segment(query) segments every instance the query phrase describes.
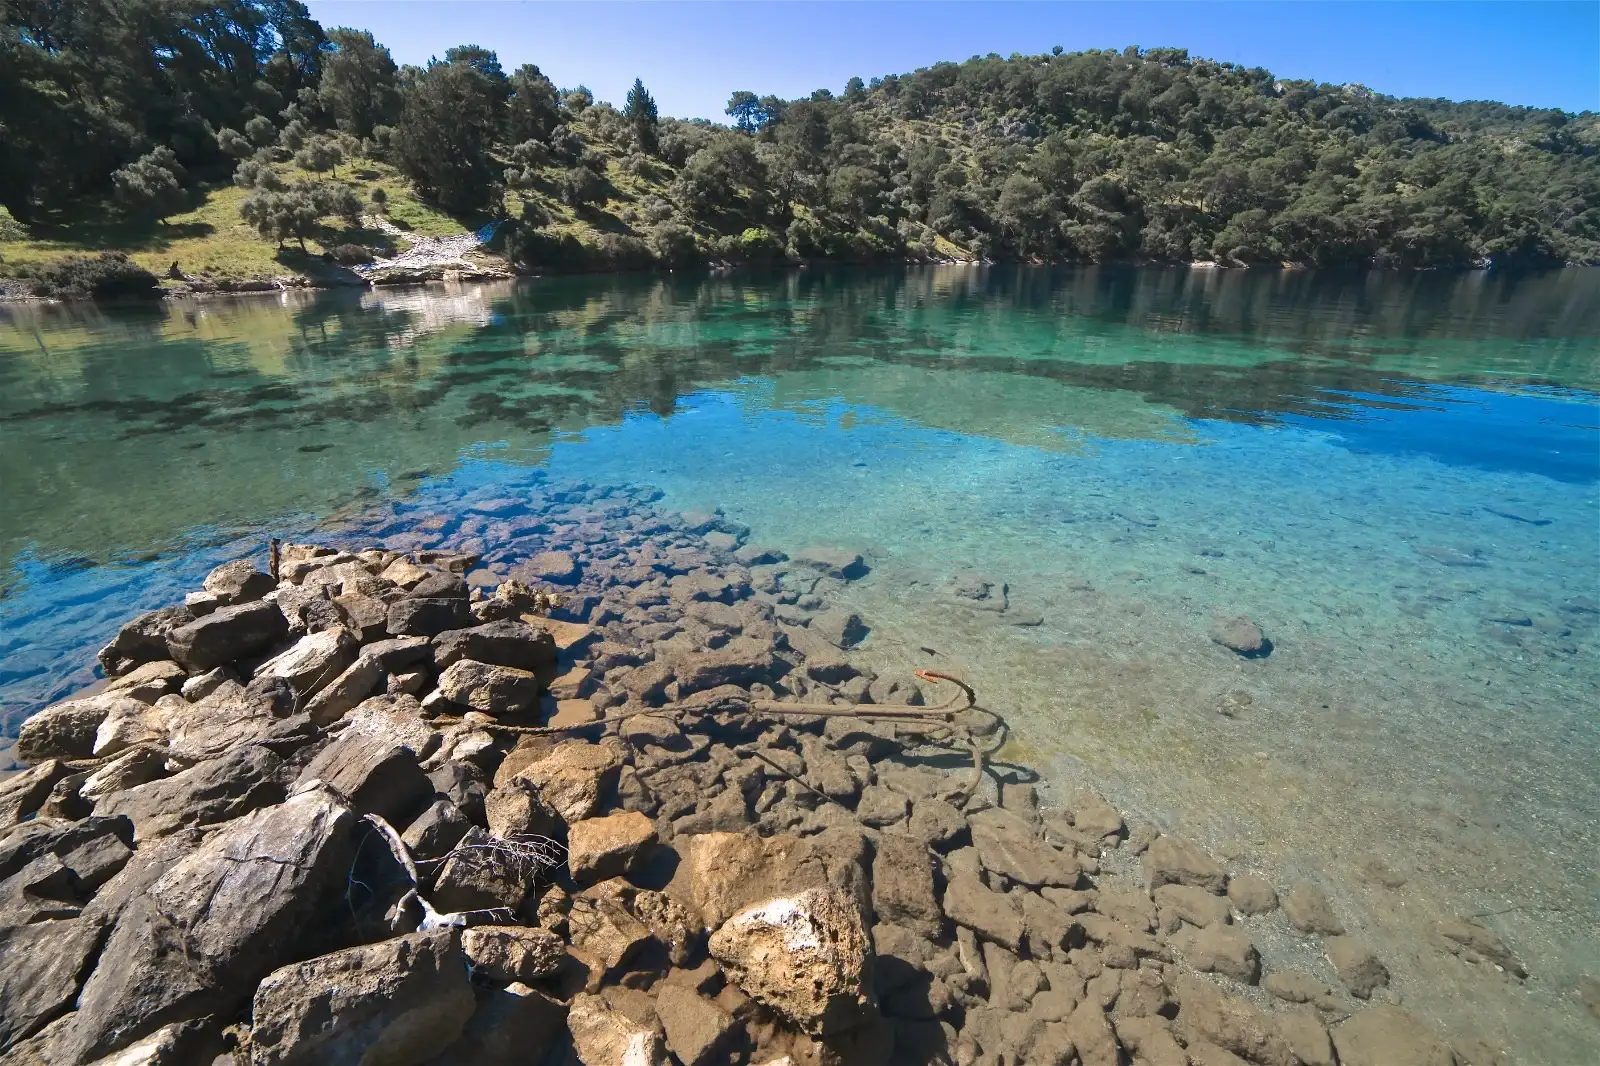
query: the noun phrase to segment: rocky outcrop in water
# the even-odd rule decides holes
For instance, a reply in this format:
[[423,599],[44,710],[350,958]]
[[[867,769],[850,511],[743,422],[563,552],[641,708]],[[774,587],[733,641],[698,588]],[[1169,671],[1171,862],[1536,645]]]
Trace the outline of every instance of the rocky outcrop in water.
[[[1271,882],[1231,871],[1195,843],[1137,826],[1093,792],[1053,808],[1033,785],[991,777],[969,794],[967,754],[899,723],[773,712],[761,703],[924,705],[934,695],[910,677],[881,677],[847,658],[872,630],[837,599],[867,568],[855,553],[810,548],[791,563],[717,515],[667,516],[638,494],[573,486],[550,494],[561,506],[529,561],[489,549],[516,529],[495,500],[467,514],[479,541],[439,552],[400,529],[380,532],[385,547],[287,546],[274,578],[246,562],[220,567],[190,604],[131,621],[102,654],[108,684],[44,712],[23,730],[33,768],[0,783],[0,1063],[430,1064],[813,1063],[1303,1064],[1383,1060],[1385,1045],[1447,1063],[1452,1052],[1418,1020],[1381,1002],[1388,969],[1308,883],[1283,894],[1287,922],[1325,942],[1327,979],[1264,966],[1251,923],[1284,920]],[[1440,943],[1521,971],[1513,955],[1485,926],[1441,924]],[[986,744],[993,721],[962,720]]]

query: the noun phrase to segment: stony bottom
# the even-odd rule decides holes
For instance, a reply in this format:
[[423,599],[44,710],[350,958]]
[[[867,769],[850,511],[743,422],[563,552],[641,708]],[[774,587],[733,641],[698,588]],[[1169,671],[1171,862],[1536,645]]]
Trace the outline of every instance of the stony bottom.
[[[861,557],[824,546],[786,555],[745,543],[747,531],[719,515],[660,513],[649,490],[578,485],[551,492],[541,513],[522,500],[470,500],[472,529],[444,538],[397,517],[346,524],[329,541],[219,567],[186,602],[130,621],[100,656],[108,681],[28,720],[17,743],[30,768],[0,782],[0,1062],[9,1063],[709,1063],[1214,1064],[1390,1066],[1500,1062],[1511,1049],[1456,1045],[1394,1001],[1382,948],[1351,935],[1319,886],[1233,870],[1191,842],[1130,819],[1092,790],[1056,797],[1019,764],[993,761],[976,781],[965,737],[991,755],[1008,737],[995,715],[966,710],[943,732],[854,716],[774,713],[765,702],[908,708],[942,703],[952,686],[861,666],[871,620],[829,605],[866,570]],[[1488,927],[1465,918],[1435,930],[1440,943],[1519,980],[1522,964]],[[1259,931],[1284,922],[1327,961],[1319,974],[1277,966]]]

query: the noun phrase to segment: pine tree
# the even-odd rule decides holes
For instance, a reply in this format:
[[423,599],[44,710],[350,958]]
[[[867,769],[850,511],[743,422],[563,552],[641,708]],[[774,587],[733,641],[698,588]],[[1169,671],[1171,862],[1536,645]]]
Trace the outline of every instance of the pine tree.
[[627,96],[623,115],[632,122],[641,143],[648,152],[657,152],[659,144],[657,135],[658,123],[658,112],[656,103],[640,79],[636,79]]

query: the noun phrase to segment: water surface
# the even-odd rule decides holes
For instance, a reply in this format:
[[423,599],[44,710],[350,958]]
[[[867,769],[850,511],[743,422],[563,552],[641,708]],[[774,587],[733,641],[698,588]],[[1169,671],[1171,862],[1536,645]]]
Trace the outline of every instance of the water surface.
[[[1573,995],[1581,976],[1599,972],[1600,730],[1596,725],[1600,605],[1600,276],[1580,270],[1531,277],[945,268],[716,278],[547,279],[500,286],[187,303],[143,314],[12,306],[0,321],[0,730],[93,679],[93,652],[129,614],[174,600],[219,561],[259,549],[266,537],[375,520],[426,522],[436,540],[464,539],[463,500],[515,495],[550,481],[657,485],[677,509],[720,508],[760,542],[791,551],[816,543],[861,549],[874,571],[848,593],[874,630],[860,655],[881,668],[933,665],[966,673],[1015,727],[1014,756],[1043,770],[1052,791],[1092,781],[1118,803],[1277,879],[1318,877],[1357,933],[1387,947],[1401,1000],[1464,1039],[1481,1038],[1523,1062],[1600,1062],[1600,1027]],[[1534,971],[1524,984],[1441,953],[1425,935],[1430,919],[1483,913]],[[1246,662],[1207,639],[1213,617],[1245,613],[1276,645],[1270,657]],[[951,596],[951,580],[977,574],[1006,590],[997,612]]]

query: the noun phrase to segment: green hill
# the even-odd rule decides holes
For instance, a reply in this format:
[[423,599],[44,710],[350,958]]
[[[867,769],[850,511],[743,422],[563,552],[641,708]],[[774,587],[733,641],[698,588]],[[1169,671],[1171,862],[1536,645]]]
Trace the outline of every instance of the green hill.
[[492,50],[461,45],[423,68],[397,66],[370,33],[320,27],[295,0],[247,3],[86,0],[80,5],[8,5],[0,38],[0,270],[33,274],[66,257],[121,250],[146,269],[230,279],[295,275],[334,280],[352,263],[405,250],[409,235],[445,236],[501,221],[486,262],[528,271],[608,270],[725,263],[960,258],[1410,267],[1600,263],[1600,116],[1475,102],[1393,99],[1360,86],[1313,84],[1163,49],[979,57],[788,100],[735,91],[727,125],[660,118],[645,86],[636,84],[622,109],[595,103],[586,89],[559,90],[531,64],[506,74]]

